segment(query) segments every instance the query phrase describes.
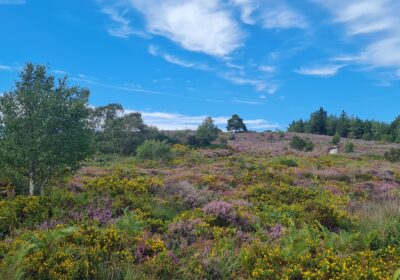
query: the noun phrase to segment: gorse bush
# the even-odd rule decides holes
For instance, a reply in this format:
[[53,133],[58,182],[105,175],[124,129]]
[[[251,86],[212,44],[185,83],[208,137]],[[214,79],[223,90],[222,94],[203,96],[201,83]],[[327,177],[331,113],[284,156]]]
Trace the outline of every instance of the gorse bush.
[[314,145],[312,141],[310,139],[306,138],[305,139],[296,135],[291,139],[290,143],[290,147],[297,150],[301,151],[305,151],[308,152],[313,150],[314,149]]
[[136,151],[136,157],[141,160],[151,160],[163,162],[169,161],[172,158],[171,145],[164,141],[148,140],[146,140],[143,144],[138,147]]
[[400,148],[391,148],[389,151],[385,152],[384,157],[387,160],[393,163],[396,162],[400,162]]

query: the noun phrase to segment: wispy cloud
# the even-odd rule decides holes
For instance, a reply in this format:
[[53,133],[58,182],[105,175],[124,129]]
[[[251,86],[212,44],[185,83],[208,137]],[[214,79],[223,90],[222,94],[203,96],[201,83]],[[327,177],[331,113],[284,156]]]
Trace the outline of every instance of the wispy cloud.
[[243,23],[254,25],[258,24],[267,29],[282,29],[299,28],[303,29],[308,27],[308,23],[305,17],[302,13],[296,10],[284,1],[266,0],[232,0],[232,3],[240,8],[241,19]]
[[346,66],[344,65],[330,65],[328,66],[317,67],[309,68],[304,68],[296,69],[295,72],[302,75],[313,76],[321,77],[323,78],[327,78],[332,77],[338,74],[339,70],[344,67]]
[[264,28],[273,29],[279,29],[298,28],[303,29],[308,27],[308,24],[304,16],[297,11],[284,4],[280,4],[275,7],[271,8],[266,8],[263,14],[262,24]]
[[20,66],[16,66],[4,65],[0,65],[0,71],[18,72],[22,70],[22,67]]
[[144,32],[138,31],[131,27],[131,21],[127,18],[126,14],[129,12],[129,8],[120,9],[116,6],[105,6],[101,9],[103,13],[109,16],[113,23],[107,30],[110,35],[115,37],[126,38],[132,35],[136,35],[144,37],[148,36]]
[[259,100],[255,100],[241,99],[235,98],[234,97],[233,102],[238,103],[250,105],[261,105],[265,104],[265,103]]
[[366,65],[370,67],[365,69],[383,68],[392,69],[393,72],[400,70],[400,19],[399,15],[400,7],[400,2],[396,0],[313,0],[328,9],[333,16],[333,21],[343,25],[346,32],[346,36],[352,37],[356,36],[358,37],[362,36],[365,43],[358,53],[338,58],[335,60],[348,61],[357,64]]
[[267,86],[267,85],[266,81],[262,80],[246,78],[245,77],[237,76],[231,73],[222,73],[220,76],[225,79],[237,85],[249,85],[255,87],[256,90],[258,91],[262,91],[266,90]]
[[0,0],[0,5],[22,5],[27,3],[26,0]]
[[[133,112],[140,112],[146,124],[158,127],[159,129],[168,130],[177,130],[192,129],[196,129],[199,124],[207,117],[206,115],[196,116],[186,115],[177,113],[161,112],[149,112],[143,111],[127,110],[126,113]],[[251,119],[249,120],[244,120],[248,128],[252,130],[258,130],[275,129],[280,127],[280,125],[276,123],[273,123],[263,119]],[[227,121],[230,117],[226,116],[213,116],[213,119],[216,125],[225,131]]]
[[169,54],[164,53],[159,50],[156,46],[152,45],[150,45],[148,49],[149,54],[153,55],[154,56],[159,56],[163,58],[166,61],[170,63],[178,65],[182,67],[189,68],[199,68],[203,69],[208,66],[202,65],[191,62],[186,61],[176,56]]

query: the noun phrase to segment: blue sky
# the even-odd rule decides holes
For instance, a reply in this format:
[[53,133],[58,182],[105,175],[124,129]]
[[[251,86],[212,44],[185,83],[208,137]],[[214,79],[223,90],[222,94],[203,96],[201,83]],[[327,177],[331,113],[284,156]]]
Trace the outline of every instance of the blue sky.
[[0,93],[11,90],[24,62],[48,64],[53,74],[59,77],[67,74],[71,83],[91,89],[91,105],[102,105],[113,102],[122,103],[126,109],[142,112],[145,122],[163,128],[194,128],[206,115],[214,117],[218,125],[223,126],[229,116],[236,112],[245,119],[250,129],[261,130],[280,128],[284,129],[291,120],[306,117],[320,106],[335,114],[343,110],[364,118],[390,121],[400,113],[400,2],[396,0],[165,0],[72,0],[66,1],[0,0]]

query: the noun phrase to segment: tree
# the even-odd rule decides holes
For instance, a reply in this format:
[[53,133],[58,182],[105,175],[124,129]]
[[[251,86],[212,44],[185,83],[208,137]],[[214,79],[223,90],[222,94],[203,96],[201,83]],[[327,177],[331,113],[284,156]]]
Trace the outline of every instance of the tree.
[[219,134],[220,130],[219,128],[215,126],[213,119],[210,117],[208,117],[203,120],[202,124],[198,127],[195,134],[195,138],[198,145],[203,146],[207,146],[211,144],[211,142],[217,139]]
[[310,127],[311,131],[309,132],[316,134],[320,134],[325,135],[327,131],[327,111],[326,111],[321,107],[319,110],[311,114],[310,121]]
[[95,108],[92,112],[92,125],[94,130],[96,146],[99,152],[108,153],[115,153],[125,155],[130,155],[135,153],[136,148],[148,139],[154,139],[161,140],[163,139],[157,129],[153,127],[149,127],[144,124],[141,114],[136,112],[134,113],[124,114],[124,108],[119,104],[108,104],[108,105]]
[[297,121],[294,121],[290,124],[288,128],[288,132],[293,132],[304,133],[305,131],[305,125],[303,120],[301,119]]
[[237,114],[235,114],[228,120],[227,125],[227,130],[230,131],[234,131],[235,133],[240,132],[247,132],[247,128],[243,121],[242,117],[241,119]]
[[29,187],[29,194],[33,195],[39,191],[36,187],[40,187],[40,192],[43,193],[46,186],[50,180],[77,169],[81,160],[85,159],[90,152],[90,138],[88,101],[89,91],[76,87],[68,87],[66,78],[60,79],[56,87],[54,77],[47,75],[46,66],[29,64],[25,66],[20,76],[20,81],[16,82],[16,88],[0,97],[0,162],[25,182]]
[[341,137],[347,137],[349,133],[350,125],[350,121],[345,111],[342,111],[342,112],[337,122],[337,131]]

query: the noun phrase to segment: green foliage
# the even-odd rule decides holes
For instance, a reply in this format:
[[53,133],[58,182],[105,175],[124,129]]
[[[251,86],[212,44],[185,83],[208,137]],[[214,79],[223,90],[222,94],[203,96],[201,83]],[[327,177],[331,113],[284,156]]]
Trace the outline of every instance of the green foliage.
[[337,145],[339,144],[341,139],[339,134],[337,132],[332,138],[331,144],[332,143],[333,145]]
[[196,131],[194,136],[191,139],[189,144],[196,146],[209,146],[213,141],[217,139],[220,132],[219,128],[215,126],[214,122],[211,117],[207,117],[207,118],[203,120],[202,124],[200,124]]
[[288,132],[298,132],[302,133],[305,132],[317,134],[332,135],[337,134],[342,137],[348,137],[356,139],[373,140],[379,140],[393,142],[400,142],[400,117],[398,117],[391,123],[386,123],[370,120],[362,120],[357,117],[349,117],[346,112],[343,111],[339,117],[332,115],[328,115],[326,111],[321,107],[319,110],[311,114],[310,119],[304,121],[302,120],[294,121],[289,125]]
[[51,214],[51,210],[48,199],[42,196],[38,196],[30,197],[21,195],[12,200],[0,200],[0,237],[9,234],[10,231],[16,228],[23,226],[28,228],[37,225],[42,222],[49,218]]
[[241,119],[237,114],[235,114],[228,120],[227,125],[227,129],[228,131],[241,132],[246,132],[247,130],[247,128],[243,121],[242,117]]
[[138,146],[140,146],[144,141],[149,139],[158,140],[162,140],[166,137],[153,127],[146,126],[143,121],[142,117],[140,113],[134,113],[124,114],[124,110],[120,104],[109,104],[92,110],[92,122],[93,132],[97,150],[103,153],[113,153],[125,155],[130,155],[134,154]]
[[166,142],[167,141],[146,140],[143,144],[138,147],[136,151],[136,157],[141,160],[152,160],[156,161],[165,162],[171,159],[172,158],[171,145]]
[[1,164],[6,166],[20,177],[11,177],[11,179],[22,178],[27,190],[29,180],[29,193],[32,195],[38,192],[40,186],[40,192],[44,193],[44,188],[50,180],[59,178],[71,170],[75,170],[80,166],[80,162],[90,153],[89,114],[88,103],[89,91],[75,87],[68,87],[66,78],[60,80],[56,87],[53,76],[48,76],[46,66],[27,64],[22,72],[14,90],[6,93],[0,97],[0,158]]
[[326,134],[327,130],[327,112],[321,107],[319,110],[311,114],[310,119],[309,126],[309,130],[308,132],[316,134]]
[[346,143],[345,150],[346,153],[350,153],[354,152],[354,143],[349,141],[349,142]]
[[400,149],[398,148],[391,148],[389,151],[385,152],[384,157],[387,160],[393,163],[398,162],[400,162]]
[[308,152],[313,150],[314,149],[314,145],[310,139],[306,138],[305,139],[296,135],[291,139],[290,143],[290,147],[297,150],[302,151],[304,151]]

